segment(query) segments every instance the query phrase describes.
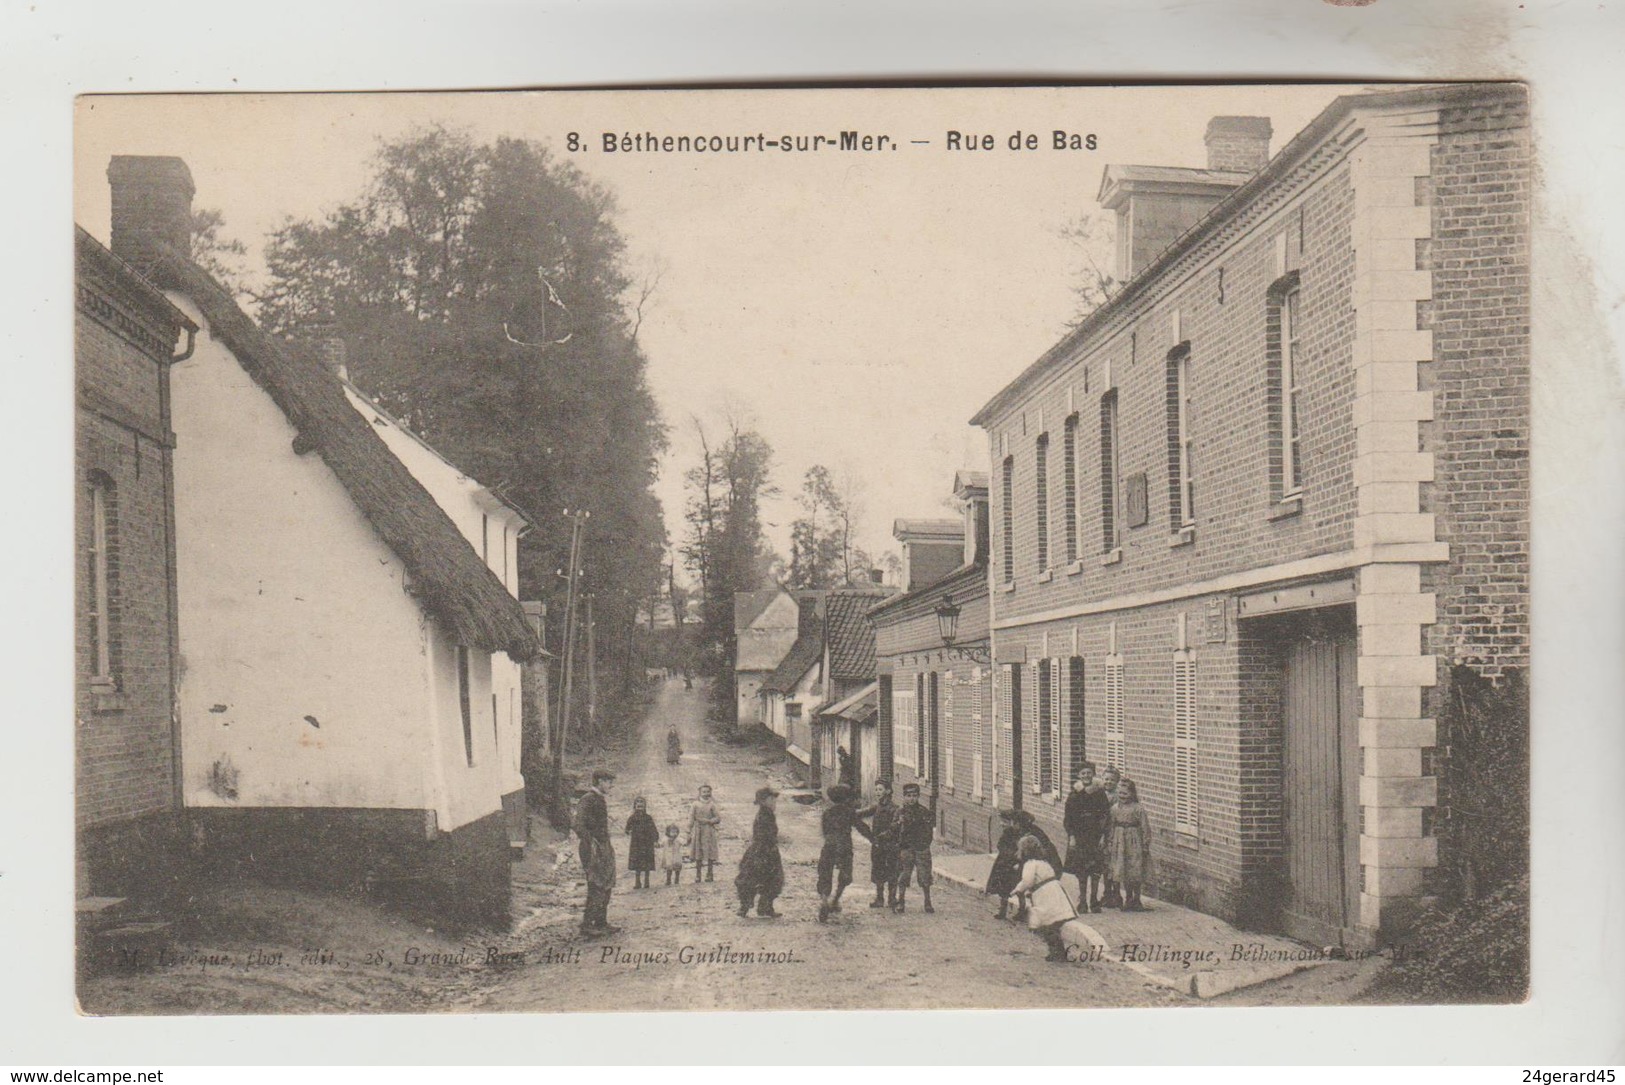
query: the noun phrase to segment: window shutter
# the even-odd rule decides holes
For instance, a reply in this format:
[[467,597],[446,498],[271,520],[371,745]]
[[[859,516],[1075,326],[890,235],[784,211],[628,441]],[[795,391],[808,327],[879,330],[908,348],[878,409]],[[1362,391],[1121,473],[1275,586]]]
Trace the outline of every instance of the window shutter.
[[1126,773],[1126,740],[1124,724],[1124,669],[1122,659],[1111,659],[1106,665],[1106,762]]
[[951,668],[945,674],[945,692],[943,748],[943,784],[951,789],[954,785],[954,748],[956,695],[955,697],[956,675]]
[[1085,682],[1084,659],[1080,656],[1072,656],[1068,661],[1067,700],[1068,756],[1069,779],[1075,775],[1087,758],[1087,748],[1085,728]]
[[1036,660],[1031,666],[1028,702],[1030,707],[1024,727],[1024,764],[1030,792],[1037,794],[1042,792],[1043,763],[1040,758],[1038,737],[1041,720],[1040,682],[1039,677],[1042,662]]
[[972,751],[972,793],[974,797],[981,798],[984,789],[983,778],[985,751],[983,685],[983,673],[980,668],[974,668],[971,673],[972,688],[971,693]]
[[1068,779],[1064,769],[1064,757],[1061,743],[1063,710],[1065,703],[1064,692],[1066,685],[1066,675],[1062,659],[1058,657],[1050,661],[1051,681],[1050,742],[1052,766],[1051,771],[1054,792],[1058,795],[1064,795],[1068,789]]
[[1174,706],[1174,831],[1194,837],[1198,832],[1197,789],[1197,729],[1195,671],[1195,659],[1186,652],[1175,659],[1174,670],[1175,689]]

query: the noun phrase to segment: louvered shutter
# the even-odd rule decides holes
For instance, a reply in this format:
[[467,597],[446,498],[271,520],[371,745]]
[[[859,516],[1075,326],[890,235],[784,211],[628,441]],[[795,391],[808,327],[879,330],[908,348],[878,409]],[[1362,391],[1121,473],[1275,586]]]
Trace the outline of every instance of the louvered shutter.
[[1198,834],[1197,722],[1196,705],[1195,660],[1187,654],[1176,659],[1174,666],[1175,695],[1174,704],[1174,831],[1193,836]]
[[1124,724],[1124,668],[1121,660],[1111,660],[1106,665],[1106,762],[1126,773],[1126,740]]

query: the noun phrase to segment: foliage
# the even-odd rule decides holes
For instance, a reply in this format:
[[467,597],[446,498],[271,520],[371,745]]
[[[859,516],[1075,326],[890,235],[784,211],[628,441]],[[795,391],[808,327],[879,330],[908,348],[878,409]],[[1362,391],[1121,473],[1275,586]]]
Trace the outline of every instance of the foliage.
[[536,525],[519,552],[522,596],[552,599],[550,647],[559,645],[570,528],[563,510],[587,509],[580,589],[594,596],[601,716],[614,718],[616,693],[629,697],[642,683],[632,632],[638,602],[658,574],[664,538],[660,507],[650,488],[666,435],[648,385],[634,324],[642,301],[623,269],[625,242],[613,222],[615,205],[611,194],[538,143],[504,138],[482,145],[460,132],[434,126],[379,146],[366,190],[319,221],[289,221],[272,234],[267,245],[268,285],[257,297],[265,326],[290,338],[343,338],[351,379],[457,464],[528,513]]
[[1449,814],[1441,845],[1441,901],[1421,918],[1407,939],[1416,954],[1398,961],[1371,994],[1375,998],[1423,1002],[1515,1002],[1527,997],[1529,978],[1529,699],[1522,671],[1511,670],[1495,685],[1466,665],[1452,668],[1448,699],[1438,721],[1449,746],[1441,797]]
[[733,593],[766,587],[772,583],[769,573],[773,556],[763,536],[760,514],[761,501],[778,493],[771,481],[772,449],[762,436],[730,417],[726,435],[718,444],[697,418],[693,422],[701,449],[701,461],[684,474],[689,497],[684,515],[688,528],[679,552],[701,591],[703,621],[697,633],[701,673],[710,678],[714,717],[730,720],[734,703],[733,670],[735,643],[733,620]]
[[870,556],[853,542],[858,526],[860,511],[856,482],[849,476],[839,485],[827,467],[815,465],[806,472],[797,501],[804,513],[791,524],[791,556],[787,571],[787,586],[794,589],[824,589],[869,581]]
[[1113,253],[1115,243],[1109,218],[1096,211],[1083,213],[1061,226],[1058,234],[1072,247],[1073,259],[1070,274],[1075,301],[1073,314],[1066,323],[1069,328],[1076,328],[1092,313],[1118,293],[1124,285],[1107,269],[1116,265]]
[[218,209],[197,208],[192,213],[190,252],[191,259],[211,275],[233,295],[241,296],[246,293],[246,275],[244,267],[247,251],[245,244],[240,240],[223,236],[224,218]]

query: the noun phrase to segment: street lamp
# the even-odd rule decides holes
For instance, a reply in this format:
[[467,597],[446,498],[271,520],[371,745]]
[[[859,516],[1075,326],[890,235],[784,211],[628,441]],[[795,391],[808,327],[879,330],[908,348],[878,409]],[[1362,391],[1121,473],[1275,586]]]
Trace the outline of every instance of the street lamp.
[[945,646],[951,647],[956,637],[958,620],[962,609],[953,602],[951,595],[945,595],[942,602],[935,610],[941,638]]
[[945,595],[942,602],[935,610],[940,635],[949,659],[985,664],[991,661],[990,649],[979,645],[961,646],[955,645],[958,628],[958,622],[962,608],[953,602],[951,595]]

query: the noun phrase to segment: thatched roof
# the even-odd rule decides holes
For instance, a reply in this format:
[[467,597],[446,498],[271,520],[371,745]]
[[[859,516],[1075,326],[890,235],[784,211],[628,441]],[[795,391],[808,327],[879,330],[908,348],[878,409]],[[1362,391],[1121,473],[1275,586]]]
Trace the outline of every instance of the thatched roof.
[[211,275],[171,248],[155,246],[146,274],[157,286],[184,294],[196,304],[209,322],[211,336],[227,346],[245,371],[261,386],[298,431],[298,446],[320,455],[386,546],[398,556],[408,572],[407,588],[458,643],[485,651],[500,651],[519,661],[532,659],[541,648],[519,604],[482,560],[441,507],[346,398],[338,377],[316,360],[266,334]]

